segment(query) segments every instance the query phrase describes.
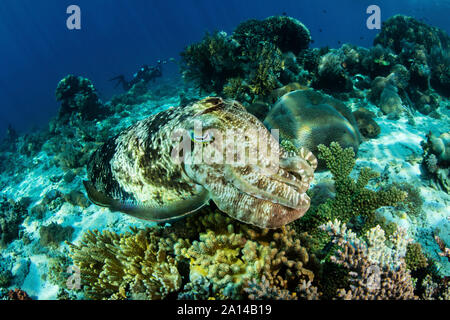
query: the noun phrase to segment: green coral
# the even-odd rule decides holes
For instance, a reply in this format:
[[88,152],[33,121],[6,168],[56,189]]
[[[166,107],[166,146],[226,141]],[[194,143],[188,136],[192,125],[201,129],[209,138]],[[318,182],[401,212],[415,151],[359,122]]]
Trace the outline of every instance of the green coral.
[[420,269],[426,268],[428,266],[427,259],[424,254],[423,254],[421,245],[418,243],[410,243],[409,245],[408,243],[405,259],[406,264],[408,268],[409,269],[413,271]]
[[142,230],[133,229],[129,232],[120,235],[109,231],[100,232],[96,230],[85,233],[79,245],[70,244],[71,251],[70,255],[76,265],[80,270],[81,278],[85,294],[88,298],[99,299],[163,299],[170,293],[178,290],[181,285],[181,278],[174,258],[171,254],[171,249],[174,241],[173,237],[162,237],[159,229],[148,229]]
[[392,186],[394,186],[400,190],[405,191],[407,195],[404,201],[398,204],[399,209],[403,209],[407,211],[411,215],[415,216],[419,215],[422,211],[423,202],[424,202],[421,196],[420,189],[408,183],[393,183]]
[[384,188],[376,191],[366,188],[370,180],[380,175],[369,168],[362,168],[356,180],[352,179],[350,175],[355,165],[355,154],[352,148],[343,149],[338,143],[332,142],[329,147],[322,145],[318,146],[319,153],[318,158],[324,160],[333,177],[336,191],[336,195],[333,199],[329,199],[324,203],[315,208],[310,209],[303,218],[298,220],[300,225],[300,229],[314,232],[319,225],[325,223],[330,220],[338,219],[345,223],[350,222],[354,223],[354,228],[359,225],[359,232],[363,233],[375,225],[377,217],[375,211],[379,208],[385,206],[395,206],[406,198],[406,193],[395,187]]

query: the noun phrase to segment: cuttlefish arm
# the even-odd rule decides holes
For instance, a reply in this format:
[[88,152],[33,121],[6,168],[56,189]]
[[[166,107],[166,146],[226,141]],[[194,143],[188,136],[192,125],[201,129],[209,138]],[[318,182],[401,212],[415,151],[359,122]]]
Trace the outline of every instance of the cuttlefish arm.
[[89,199],[96,205],[108,208],[112,211],[117,211],[122,212],[134,217],[150,221],[160,222],[164,222],[180,218],[200,209],[205,205],[209,203],[210,197],[209,191],[204,188],[199,186],[200,190],[201,191],[185,200],[175,201],[162,206],[152,206],[133,203],[132,202],[128,203],[117,200],[97,190],[91,181],[82,181],[87,192]]

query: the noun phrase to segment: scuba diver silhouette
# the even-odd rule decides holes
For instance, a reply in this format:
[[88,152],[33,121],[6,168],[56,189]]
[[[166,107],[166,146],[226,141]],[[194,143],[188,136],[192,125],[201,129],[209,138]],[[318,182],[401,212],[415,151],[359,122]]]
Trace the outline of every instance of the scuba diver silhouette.
[[143,65],[138,71],[138,72],[133,75],[133,79],[129,81],[126,80],[124,75],[120,75],[109,80],[111,81],[117,80],[115,87],[116,89],[118,85],[122,84],[124,90],[127,91],[134,85],[142,81],[146,84],[150,81],[162,76],[162,65],[167,63],[166,59],[165,61],[158,60],[156,66],[150,67],[147,65]]

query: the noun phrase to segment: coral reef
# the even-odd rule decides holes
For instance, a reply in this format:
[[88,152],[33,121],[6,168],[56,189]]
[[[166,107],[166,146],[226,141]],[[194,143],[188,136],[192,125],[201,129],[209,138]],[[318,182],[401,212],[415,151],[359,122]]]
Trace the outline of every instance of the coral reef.
[[283,52],[291,52],[295,54],[299,54],[303,50],[308,48],[311,38],[309,31],[301,22],[291,17],[285,16],[275,16],[260,20],[249,20],[239,24],[233,33],[233,38],[237,40],[242,46],[248,50],[261,42],[269,42],[273,44]]
[[93,85],[90,80],[82,77],[77,77],[73,75],[68,75],[59,82],[56,91],[56,97],[57,101],[61,101],[61,108],[59,114],[59,119],[64,122],[66,122],[72,113],[78,113],[83,120],[93,120],[107,114],[106,110],[103,106]]
[[282,79],[288,82],[297,81],[297,75],[300,71],[295,55],[307,49],[311,39],[308,29],[300,22],[294,18],[282,16],[276,16],[261,20],[249,20],[240,24],[230,37],[224,32],[217,32],[212,35],[207,34],[201,42],[190,45],[181,53],[182,61],[181,68],[185,80],[194,82],[201,89],[208,92],[214,92],[244,102],[250,103],[266,97],[275,89],[282,86]]
[[449,51],[450,53],[450,38],[445,31],[435,27],[429,26],[424,23],[413,18],[401,15],[396,15],[383,22],[382,31],[375,37],[374,44],[381,44],[383,47],[388,48],[399,54],[403,64],[411,71],[412,82],[422,89],[429,89],[431,80],[434,87],[440,91],[444,95],[449,96],[450,92],[450,85],[448,73],[450,66]]
[[20,201],[16,202],[11,199],[7,199],[3,197],[4,198],[0,198],[0,248],[3,248],[11,242],[19,237],[19,230],[22,223],[28,212],[26,207]]
[[331,220],[338,219],[344,223],[351,222],[355,231],[362,233],[375,226],[377,221],[377,216],[375,211],[379,208],[385,206],[394,206],[406,199],[407,193],[393,186],[379,189],[375,191],[366,187],[371,179],[378,178],[379,174],[369,168],[362,168],[356,180],[351,179],[350,174],[355,165],[355,154],[352,148],[343,149],[338,143],[332,142],[329,147],[322,145],[318,146],[318,158],[324,160],[333,177],[336,192],[335,196],[319,206],[308,211],[303,218],[296,222],[300,230],[314,232],[318,226]]
[[233,220],[216,211],[211,211],[198,217],[188,218],[185,228],[199,233],[197,240],[191,241],[184,239],[180,239],[175,246],[175,252],[179,260],[189,261],[190,270],[189,274],[191,282],[195,282],[199,278],[206,278],[200,283],[210,283],[211,294],[215,297],[221,299],[233,299],[242,298],[245,292],[252,291],[253,283],[261,280],[264,275],[264,285],[270,287],[273,292],[284,292],[291,291],[290,295],[296,295],[295,291],[298,285],[305,292],[315,289],[304,286],[302,280],[309,281],[314,281],[314,274],[311,270],[307,269],[310,258],[305,248],[300,245],[299,239],[295,239],[295,231],[286,226],[278,230],[256,229]]
[[315,85],[316,87],[321,88],[328,89],[334,91],[347,91],[351,90],[353,86],[352,82],[347,74],[344,69],[344,62],[341,61],[341,57],[334,51],[332,51],[322,56],[318,68],[318,73],[317,82]]
[[199,88],[208,92],[221,92],[228,79],[237,77],[242,72],[238,62],[239,56],[238,52],[239,44],[234,40],[229,38],[225,32],[217,32],[211,35],[207,33],[202,41],[188,46],[181,54],[182,60],[181,71],[185,80],[195,82]]
[[366,235],[367,243],[357,238],[355,233],[348,229],[346,225],[337,220],[333,220],[322,226],[323,230],[327,231],[332,238],[332,243],[336,244],[340,249],[336,251],[335,255],[331,256],[331,261],[343,267],[348,270],[350,277],[350,283],[349,288],[338,288],[337,299],[354,300],[402,300],[419,299],[414,294],[414,285],[409,271],[406,267],[404,259],[407,241],[404,234],[400,232],[394,235],[390,240],[393,244],[392,248],[387,247],[385,243],[384,231],[378,226],[369,230]]
[[181,285],[181,277],[177,269],[176,263],[170,252],[174,241],[169,238],[160,238],[160,229],[153,229],[135,230],[121,235],[106,231],[102,233],[97,230],[90,231],[83,235],[81,243],[77,245],[70,244],[71,251],[70,255],[76,266],[80,268],[85,295],[90,298],[97,299],[161,299],[178,290]]

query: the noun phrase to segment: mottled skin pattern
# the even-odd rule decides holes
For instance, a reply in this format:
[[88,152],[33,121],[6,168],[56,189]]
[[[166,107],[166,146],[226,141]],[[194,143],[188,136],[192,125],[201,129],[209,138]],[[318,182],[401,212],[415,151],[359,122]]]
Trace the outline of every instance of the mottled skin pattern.
[[[308,210],[310,201],[306,193],[318,160],[308,151],[302,148],[298,157],[288,157],[277,141],[257,118],[247,112],[239,103],[212,97],[187,106],[168,109],[135,124],[107,142],[94,153],[88,165],[88,180],[85,184],[89,197],[94,203],[144,219],[156,221],[165,221],[185,215],[198,209],[213,199],[220,210],[241,221],[265,228],[277,228],[299,218]],[[175,132],[185,132],[177,139],[172,138]],[[192,152],[185,152],[181,145],[191,147]],[[200,122],[202,131],[195,130]],[[179,156],[180,161],[174,160],[173,155]],[[233,152],[238,149],[245,152]],[[212,161],[207,155],[213,155]],[[238,159],[237,154],[244,155]]]

